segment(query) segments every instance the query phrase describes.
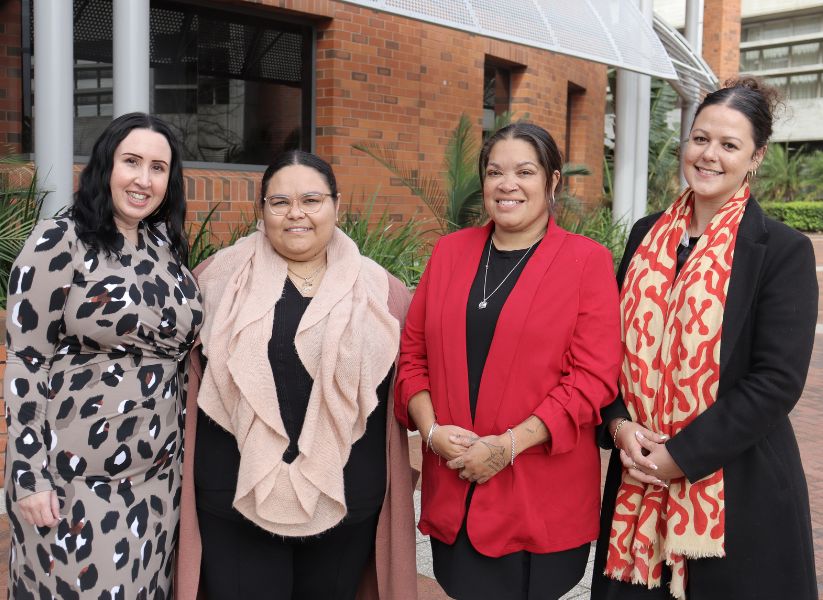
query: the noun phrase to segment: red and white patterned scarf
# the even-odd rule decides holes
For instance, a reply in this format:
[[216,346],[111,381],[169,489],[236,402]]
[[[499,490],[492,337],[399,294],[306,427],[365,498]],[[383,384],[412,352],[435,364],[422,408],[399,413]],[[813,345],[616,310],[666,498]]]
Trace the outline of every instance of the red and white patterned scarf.
[[[720,368],[719,361],[723,316],[738,228],[750,194],[746,182],[714,216],[676,278],[677,249],[693,216],[693,192],[688,188],[656,222],[634,254],[627,271],[621,293],[621,313],[625,356],[618,385],[633,420],[653,431],[673,437],[716,401]],[[624,468],[616,500],[606,564],[607,576],[652,588],[661,586],[664,560],[672,569],[671,595],[685,599],[686,559],[724,556],[724,494],[722,469],[692,484],[685,477],[672,480],[668,489],[636,481]]]

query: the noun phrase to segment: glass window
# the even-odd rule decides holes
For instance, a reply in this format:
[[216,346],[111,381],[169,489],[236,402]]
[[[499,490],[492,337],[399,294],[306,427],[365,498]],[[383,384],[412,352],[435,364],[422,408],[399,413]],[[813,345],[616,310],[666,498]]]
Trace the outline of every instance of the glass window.
[[486,61],[484,72],[483,103],[483,126],[484,136],[494,128],[496,116],[497,117],[510,110],[511,76],[510,70]]
[[[311,149],[312,30],[310,26],[162,0],[152,0],[150,16],[150,111],[170,123],[177,131],[183,147],[183,160],[259,164],[267,164],[274,155],[288,148]],[[75,42],[75,155],[89,155],[94,141],[112,117],[112,0],[74,0]]]
[[820,63],[820,42],[813,42],[815,43],[798,44],[791,47],[791,67],[797,67]]
[[760,50],[749,50],[741,52],[741,57],[740,70],[744,72],[752,72],[760,70]]
[[790,77],[788,94],[789,98],[794,100],[801,99],[810,99],[818,97],[818,74],[817,73],[807,74],[794,75]]
[[766,40],[776,39],[791,36],[793,33],[793,27],[792,20],[788,19],[781,19],[761,24],[761,39]]
[[784,76],[778,77],[772,77],[764,78],[766,83],[775,87],[785,96],[788,92],[788,77]]
[[762,61],[761,65],[763,70],[776,69],[783,69],[789,67],[789,48],[785,46],[780,47],[768,48],[762,49]]
[[805,35],[818,33],[823,31],[823,18],[816,15],[815,16],[811,16],[795,19],[793,25],[793,31],[794,35]]

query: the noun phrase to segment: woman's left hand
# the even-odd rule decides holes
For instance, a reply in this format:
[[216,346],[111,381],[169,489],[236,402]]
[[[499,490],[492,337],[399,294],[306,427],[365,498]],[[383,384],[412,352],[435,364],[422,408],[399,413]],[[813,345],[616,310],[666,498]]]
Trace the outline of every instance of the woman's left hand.
[[641,465],[639,470],[651,476],[655,476],[659,479],[665,482],[685,476],[683,472],[671,456],[664,443],[656,443],[650,440],[639,431],[634,434],[638,442],[644,450],[648,452],[645,456],[657,469],[649,469]]
[[460,456],[448,462],[447,466],[451,469],[459,471],[458,476],[462,479],[480,484],[485,483],[510,463],[510,447],[508,435],[504,440],[502,436],[496,436],[492,435],[479,438]]

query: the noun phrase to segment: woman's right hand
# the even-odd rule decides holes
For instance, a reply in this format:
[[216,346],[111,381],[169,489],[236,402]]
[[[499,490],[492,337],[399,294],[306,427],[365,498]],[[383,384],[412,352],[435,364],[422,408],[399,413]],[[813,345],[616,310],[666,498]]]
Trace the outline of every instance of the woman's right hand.
[[668,436],[658,434],[634,422],[628,420],[621,425],[616,438],[616,447],[620,450],[620,461],[633,478],[643,483],[666,486],[666,482],[662,481],[655,473],[657,466],[646,456],[648,452],[644,450],[637,438],[638,433],[654,443],[661,444],[668,440]]
[[479,437],[474,432],[455,425],[438,425],[432,434],[432,438],[429,445],[433,451],[447,461],[449,461],[462,455]]
[[60,518],[59,509],[59,504],[57,494],[53,489],[49,491],[37,492],[17,501],[19,508],[19,513],[26,522],[38,527],[51,527],[56,526]]

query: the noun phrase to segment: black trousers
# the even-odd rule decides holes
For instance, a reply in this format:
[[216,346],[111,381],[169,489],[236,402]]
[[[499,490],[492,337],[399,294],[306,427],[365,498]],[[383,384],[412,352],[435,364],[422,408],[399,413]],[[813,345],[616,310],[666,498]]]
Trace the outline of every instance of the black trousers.
[[320,535],[304,538],[285,538],[271,534],[244,519],[229,519],[204,511],[197,511],[202,541],[201,583],[209,600],[354,600],[361,576],[374,547],[379,510],[370,516],[351,523],[344,522]]
[[556,600],[575,586],[583,577],[588,560],[590,544],[586,543],[577,548],[545,554],[537,554],[521,551],[494,558],[482,555],[473,547],[467,535],[465,521],[454,543],[450,545],[430,537],[433,556],[433,566],[436,579],[450,597],[462,600]]

